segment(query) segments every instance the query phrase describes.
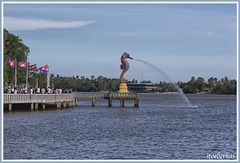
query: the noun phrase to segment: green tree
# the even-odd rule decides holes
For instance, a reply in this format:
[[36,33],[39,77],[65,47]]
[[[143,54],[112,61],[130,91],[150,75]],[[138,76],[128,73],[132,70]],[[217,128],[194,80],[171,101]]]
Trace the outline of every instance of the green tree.
[[196,80],[194,76],[192,76],[190,81],[191,83],[195,83]]
[[226,92],[226,87],[225,86],[220,83],[222,82],[217,82],[216,86],[213,88],[213,93],[220,94],[225,94]]
[[208,80],[208,88],[213,88],[214,84],[214,80],[213,77],[210,77]]
[[[9,33],[5,28],[4,31],[4,40],[3,44],[4,48],[3,54],[4,54],[3,60],[4,59],[3,63],[4,71],[4,83],[14,83],[15,74],[15,70],[14,68],[10,68],[8,61],[9,60],[14,60],[16,57],[17,61],[27,61],[27,58],[30,51],[29,49],[30,48],[23,44],[23,43],[22,39],[19,38],[19,36],[14,36],[16,35]],[[17,77],[17,84],[19,85],[25,83],[26,79],[26,69],[19,69],[18,67],[17,72],[18,76]],[[15,63],[15,66],[17,66],[17,63]]]
[[205,83],[204,78],[200,77],[198,77],[197,81],[196,79],[196,83],[195,86],[196,84],[195,91],[195,92],[199,91],[200,92],[204,90],[202,89],[204,89],[206,84]]

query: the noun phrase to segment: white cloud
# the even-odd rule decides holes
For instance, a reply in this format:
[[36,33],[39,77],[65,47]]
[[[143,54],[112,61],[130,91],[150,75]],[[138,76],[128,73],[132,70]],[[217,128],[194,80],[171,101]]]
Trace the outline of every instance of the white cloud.
[[4,20],[4,28],[6,28],[8,30],[30,30],[38,30],[52,28],[75,28],[84,26],[90,24],[97,22],[95,21],[55,21],[43,19],[29,19],[23,18],[9,17],[5,17]]

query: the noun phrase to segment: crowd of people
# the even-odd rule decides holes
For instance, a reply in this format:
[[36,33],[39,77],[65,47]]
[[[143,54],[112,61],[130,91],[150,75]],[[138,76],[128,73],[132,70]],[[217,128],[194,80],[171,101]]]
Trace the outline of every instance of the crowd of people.
[[10,85],[4,90],[4,93],[9,94],[59,94],[68,93],[72,93],[72,89],[65,89],[60,88],[58,89],[54,89],[49,87],[47,88],[44,87],[40,88],[41,87],[33,88],[32,87],[28,88],[25,86],[21,88],[13,87]]

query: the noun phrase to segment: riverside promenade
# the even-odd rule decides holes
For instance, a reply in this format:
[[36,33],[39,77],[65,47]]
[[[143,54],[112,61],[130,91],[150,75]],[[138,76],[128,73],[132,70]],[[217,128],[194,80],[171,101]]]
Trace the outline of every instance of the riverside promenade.
[[14,103],[15,104],[31,104],[30,110],[38,110],[40,104],[42,107],[42,109],[46,109],[46,104],[49,103],[55,103],[57,106],[57,108],[66,107],[70,107],[77,106],[78,104],[78,100],[84,99],[88,99],[92,100],[92,105],[94,108],[95,104],[95,100],[97,99],[101,99],[108,100],[108,106],[112,108],[112,101],[115,100],[120,100],[122,108],[123,106],[124,108],[124,101],[126,100],[130,100],[134,101],[134,107],[139,107],[139,95],[135,93],[124,94],[112,93],[92,92],[75,92],[77,93],[61,94],[4,94],[3,98],[4,104],[4,105],[8,105],[8,111],[12,111]]
[[57,108],[61,108],[61,106],[66,107],[67,105],[71,107],[75,105],[74,104],[75,99],[74,94],[4,94],[4,104],[7,104],[8,106],[8,110],[12,112],[13,104],[31,104],[31,110],[38,110],[40,104],[41,106],[42,104],[42,108],[45,109],[47,103],[55,103],[57,104]]

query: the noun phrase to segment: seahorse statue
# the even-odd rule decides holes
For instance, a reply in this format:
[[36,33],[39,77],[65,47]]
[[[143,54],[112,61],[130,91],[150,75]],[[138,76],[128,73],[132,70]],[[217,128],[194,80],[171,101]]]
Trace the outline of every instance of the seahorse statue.
[[125,83],[125,79],[124,74],[126,73],[130,66],[126,59],[127,58],[134,59],[132,58],[131,58],[129,54],[125,52],[124,52],[121,57],[121,63],[123,64],[120,65],[120,69],[123,70],[120,76],[120,81],[121,83]]

